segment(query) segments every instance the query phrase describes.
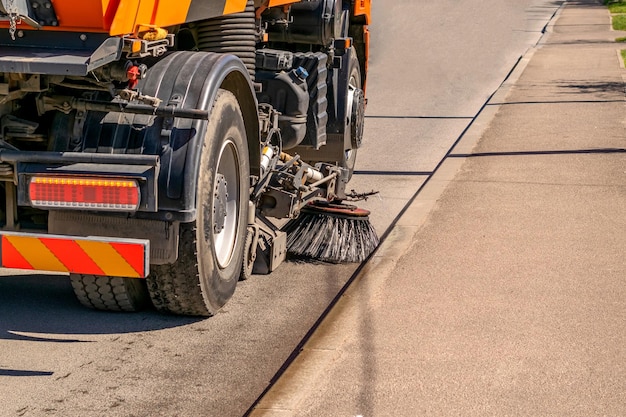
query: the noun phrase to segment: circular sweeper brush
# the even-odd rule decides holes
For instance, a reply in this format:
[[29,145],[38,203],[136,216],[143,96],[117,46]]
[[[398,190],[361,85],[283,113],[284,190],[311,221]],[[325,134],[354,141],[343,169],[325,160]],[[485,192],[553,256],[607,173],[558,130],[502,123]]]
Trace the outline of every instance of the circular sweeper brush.
[[303,208],[299,217],[289,222],[284,229],[287,234],[287,250],[291,256],[333,263],[345,263],[362,262],[375,250],[379,243],[379,239],[373,226],[369,220],[369,211],[351,205],[322,202],[310,203]]

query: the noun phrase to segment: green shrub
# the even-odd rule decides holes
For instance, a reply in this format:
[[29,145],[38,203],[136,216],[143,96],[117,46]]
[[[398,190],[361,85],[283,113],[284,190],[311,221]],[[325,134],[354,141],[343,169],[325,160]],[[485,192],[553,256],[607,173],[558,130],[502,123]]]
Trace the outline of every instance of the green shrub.
[[614,14],[619,13],[626,13],[626,4],[620,3],[620,4],[609,5],[609,11]]
[[605,0],[604,2],[608,7],[610,12],[614,14],[619,13],[626,13],[626,1],[618,0],[620,1],[615,1]]

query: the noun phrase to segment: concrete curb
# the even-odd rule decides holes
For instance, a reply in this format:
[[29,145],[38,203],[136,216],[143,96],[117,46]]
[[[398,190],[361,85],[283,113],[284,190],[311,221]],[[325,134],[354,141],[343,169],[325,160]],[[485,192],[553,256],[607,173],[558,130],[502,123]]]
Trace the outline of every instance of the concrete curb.
[[308,393],[314,390],[317,382],[325,372],[341,355],[340,347],[347,337],[347,331],[354,322],[358,321],[363,299],[372,299],[384,289],[394,265],[407,254],[414,243],[415,236],[426,221],[449,184],[454,180],[467,158],[454,156],[458,155],[470,154],[497,113],[511,90],[526,68],[535,52],[559,15],[565,3],[564,2],[551,19],[536,45],[526,51],[503,82],[481,109],[446,157],[427,182],[417,193],[372,257],[353,280],[350,285],[306,343],[298,355],[250,413],[250,417],[285,417],[294,415],[298,410],[298,405]]

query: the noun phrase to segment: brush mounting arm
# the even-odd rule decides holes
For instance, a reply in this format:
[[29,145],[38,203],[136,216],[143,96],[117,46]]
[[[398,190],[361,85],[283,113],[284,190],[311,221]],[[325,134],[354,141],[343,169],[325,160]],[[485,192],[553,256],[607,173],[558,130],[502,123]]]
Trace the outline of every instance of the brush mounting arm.
[[314,167],[300,160],[299,156],[293,156],[283,153],[266,151],[264,155],[273,155],[266,165],[268,168],[258,182],[252,193],[252,199],[265,216],[277,218],[296,218],[303,206],[313,201],[336,201],[346,199],[345,186],[348,176],[347,170],[330,164],[318,163]]

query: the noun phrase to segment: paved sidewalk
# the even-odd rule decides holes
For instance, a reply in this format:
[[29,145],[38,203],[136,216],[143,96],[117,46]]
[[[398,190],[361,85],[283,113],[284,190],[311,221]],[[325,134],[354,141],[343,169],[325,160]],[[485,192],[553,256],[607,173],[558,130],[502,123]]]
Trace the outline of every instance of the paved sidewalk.
[[568,1],[540,45],[523,59],[511,82],[499,90],[443,165],[306,345],[302,352],[251,414],[255,416],[336,416],[501,415],[625,416],[626,408],[626,71],[620,64],[615,38],[625,34],[611,31],[608,10],[595,0]]

